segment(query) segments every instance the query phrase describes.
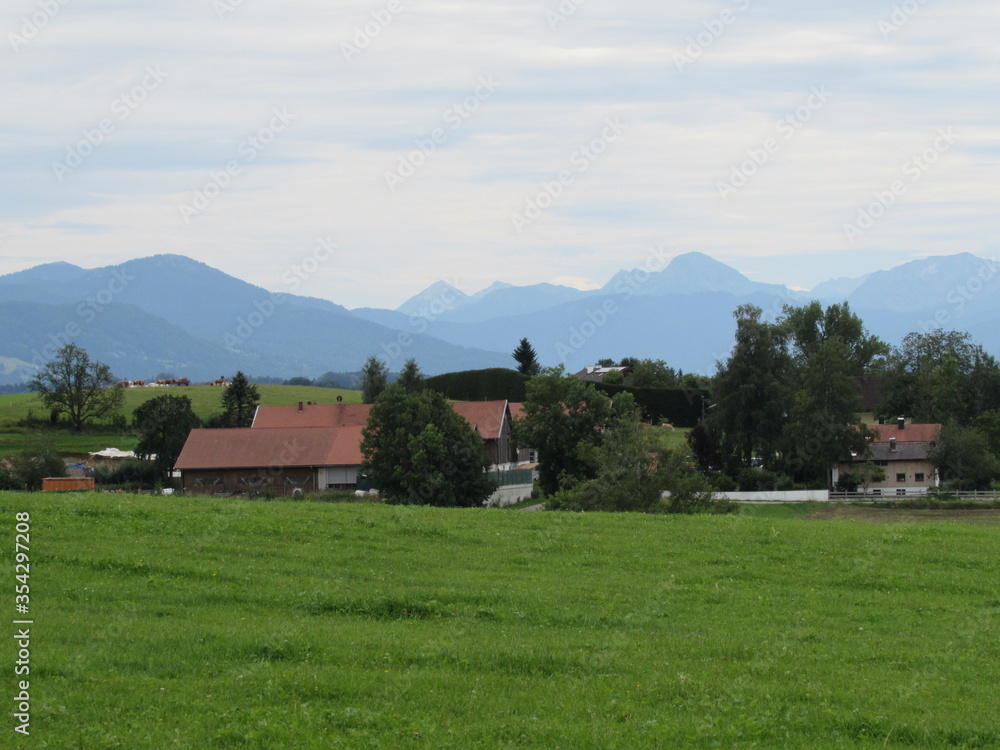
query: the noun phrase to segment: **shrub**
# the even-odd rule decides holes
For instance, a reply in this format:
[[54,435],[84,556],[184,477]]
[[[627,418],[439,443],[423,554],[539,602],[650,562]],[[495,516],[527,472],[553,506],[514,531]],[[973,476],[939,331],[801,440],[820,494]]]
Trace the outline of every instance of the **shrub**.
[[92,474],[97,485],[107,485],[137,489],[152,489],[162,483],[162,476],[153,462],[136,459],[130,459],[113,466],[102,465],[94,467]]
[[50,444],[38,439],[35,445],[25,450],[11,461],[12,465],[10,473],[14,483],[20,488],[32,491],[40,490],[42,486],[42,480],[47,477],[63,477],[67,476],[65,464]]

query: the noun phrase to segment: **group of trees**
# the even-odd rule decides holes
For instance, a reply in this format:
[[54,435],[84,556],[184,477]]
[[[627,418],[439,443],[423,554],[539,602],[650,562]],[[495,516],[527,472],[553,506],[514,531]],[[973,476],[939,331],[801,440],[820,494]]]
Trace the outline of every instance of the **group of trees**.
[[865,449],[867,433],[860,419],[862,403],[858,377],[870,372],[889,352],[889,347],[867,331],[845,302],[824,309],[818,302],[802,307],[787,307],[775,322],[766,321],[760,308],[747,304],[734,311],[737,323],[734,347],[728,359],[720,365],[712,383],[713,404],[707,413],[703,429],[692,435],[691,444],[701,463],[734,475],[742,468],[758,466],[803,481],[822,479],[839,458]]
[[[967,483],[973,474],[978,484],[988,486],[1000,473],[1000,458],[990,453],[979,418],[1000,407],[1000,371],[995,360],[964,333],[937,331],[910,334],[895,348],[868,333],[861,319],[844,303],[824,307],[817,302],[801,307],[787,307],[775,321],[765,321],[762,309],[746,304],[735,311],[737,326],[733,350],[712,380],[712,402],[703,426],[691,432],[690,443],[702,468],[720,470],[734,478],[747,467],[760,467],[789,481],[828,485],[830,468],[850,454],[864,455],[871,435],[862,422],[861,376],[873,377],[879,385],[879,403],[874,414],[892,421],[901,415],[920,423],[942,423],[944,427],[932,457],[945,478]],[[874,473],[864,480],[877,481]]]
[[[566,375],[561,367],[544,371],[528,383],[523,419],[515,425],[518,443],[534,446],[539,454],[539,489],[548,496],[550,508],[577,510],[688,512],[723,508],[714,502],[708,481],[680,455],[663,447],[652,431],[656,428],[642,422],[641,413],[633,397],[627,392],[620,393],[613,400],[589,383]],[[663,501],[664,492],[670,493],[668,502]]]

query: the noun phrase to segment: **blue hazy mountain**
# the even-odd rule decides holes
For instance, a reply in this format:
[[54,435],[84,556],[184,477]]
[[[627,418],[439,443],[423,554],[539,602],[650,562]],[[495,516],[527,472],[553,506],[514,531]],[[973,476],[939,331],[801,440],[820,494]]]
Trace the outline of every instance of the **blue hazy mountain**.
[[805,293],[749,279],[736,270],[701,253],[688,253],[656,267],[619,272],[602,289],[587,291],[547,283],[518,287],[500,281],[471,296],[444,282],[436,283],[394,310],[370,308],[350,310],[327,300],[269,292],[183,256],[161,255],[89,271],[67,263],[51,263],[0,277],[0,383],[17,381],[35,353],[74,325],[81,328],[77,341],[124,379],[147,378],[161,370],[198,380],[212,378],[241,369],[254,375],[287,376],[357,371],[369,355],[381,355],[394,371],[412,356],[427,374],[514,364],[510,354],[522,338],[529,338],[544,365],[564,364],[572,371],[603,358],[642,357],[661,359],[686,371],[710,374],[731,349],[735,327],[733,312],[741,304],[758,304],[772,318],[787,304],[798,305],[818,297],[825,304],[847,300],[873,333],[894,345],[907,333],[941,327],[967,331],[991,353],[1000,354],[1000,268],[991,261],[967,254],[922,259],[856,279],[840,278]]

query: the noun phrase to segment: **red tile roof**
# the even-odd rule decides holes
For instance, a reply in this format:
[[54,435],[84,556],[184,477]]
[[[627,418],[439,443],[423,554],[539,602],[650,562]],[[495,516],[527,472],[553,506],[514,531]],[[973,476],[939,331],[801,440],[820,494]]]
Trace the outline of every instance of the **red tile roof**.
[[472,426],[476,428],[483,439],[499,439],[507,406],[507,401],[490,401],[488,402],[458,402],[452,404],[453,409],[467,420]]
[[508,405],[512,419],[520,419],[524,417],[525,412],[523,403],[517,402],[509,402]]
[[336,466],[356,466],[361,464],[361,426],[355,425],[339,428],[266,428],[198,429],[192,430],[174,467],[181,470],[239,468]]
[[252,428],[306,427],[327,427],[364,426],[368,419],[372,406],[368,404],[303,404],[301,412],[297,405],[281,405],[259,406],[256,413]]
[[927,443],[936,441],[941,424],[905,424],[903,429],[899,429],[898,424],[888,424],[886,425],[873,425],[868,428],[876,434],[873,443],[889,443],[891,438],[895,438],[898,443],[913,443],[920,442]]

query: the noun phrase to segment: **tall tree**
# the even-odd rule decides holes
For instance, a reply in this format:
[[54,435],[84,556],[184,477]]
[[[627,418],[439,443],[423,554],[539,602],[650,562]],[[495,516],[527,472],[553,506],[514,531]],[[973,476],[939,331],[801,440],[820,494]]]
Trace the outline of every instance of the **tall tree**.
[[674,388],[679,384],[677,371],[667,365],[664,360],[642,359],[631,358],[628,365],[624,364],[626,360],[623,360],[622,366],[629,366],[633,371],[625,377],[625,385],[635,387],[664,388]]
[[843,371],[849,376],[860,376],[869,373],[880,364],[889,352],[891,347],[867,331],[861,318],[854,314],[847,303],[833,304],[824,309],[819,302],[814,301],[807,305],[799,307],[786,306],[780,323],[787,328],[793,342],[797,363],[804,364],[830,341],[839,341],[847,348],[840,353],[845,359]]
[[397,381],[400,386],[406,391],[410,393],[414,393],[424,388],[424,376],[419,366],[414,358],[410,358],[405,363]]
[[441,394],[425,389],[411,394],[397,383],[387,387],[375,402],[363,432],[361,448],[364,461],[362,470],[387,499],[395,503],[457,507],[480,506],[493,492],[494,486],[486,472],[489,464],[479,433],[453,410]]
[[990,449],[989,439],[983,431],[976,427],[950,423],[943,427],[935,447],[931,449],[930,458],[937,469],[942,480],[960,490],[991,489],[994,481],[1000,477],[1000,460]]
[[149,459],[155,455],[155,463],[159,471],[164,474],[171,470],[180,454],[191,430],[201,426],[201,420],[193,411],[191,399],[186,396],[164,395],[148,400],[134,410],[134,424],[140,435],[140,439],[135,451],[139,457]]
[[92,362],[84,349],[70,343],[63,346],[57,351],[53,360],[43,367],[29,383],[31,390],[41,395],[43,403],[56,414],[66,415],[75,431],[80,432],[87,420],[108,417],[119,411],[124,401],[124,390],[116,385],[116,380],[107,365],[99,362]]
[[537,354],[527,339],[523,337],[511,356],[518,362],[518,372],[532,377],[538,375],[541,370],[540,365],[537,359]]
[[802,479],[824,478],[830,485],[832,468],[838,460],[853,453],[862,453],[866,450],[868,433],[859,416],[862,404],[859,382],[850,375],[850,347],[835,336],[819,344],[808,359],[802,363],[795,382],[795,395],[784,436],[783,469]]
[[731,457],[742,466],[750,466],[755,453],[761,457],[765,466],[772,466],[776,461],[787,416],[793,406],[792,360],[786,348],[788,336],[786,328],[763,320],[763,311],[754,305],[742,305],[734,313],[737,323],[735,345],[727,361],[720,365],[713,382],[713,400],[716,406],[707,418],[709,431],[721,435],[722,456]]
[[593,476],[595,467],[580,451],[581,443],[599,444],[612,415],[610,399],[590,384],[571,376],[565,376],[562,366],[548,370],[528,382],[523,418],[516,423],[515,430],[518,443],[537,449],[539,456],[539,484],[545,494],[553,494],[562,487]]
[[973,342],[969,333],[937,330],[911,333],[888,356],[880,390],[881,399],[875,414],[884,418],[907,416],[918,422],[946,423],[955,420],[966,424],[987,410],[1000,408],[1000,368],[994,358]]
[[228,427],[241,428],[250,427],[260,400],[259,391],[255,385],[250,384],[246,376],[242,371],[238,371],[230,383],[223,391],[221,399],[223,424]]
[[803,479],[825,477],[829,484],[831,469],[840,457],[864,451],[868,434],[859,417],[862,407],[860,386],[857,377],[869,372],[889,351],[888,346],[867,332],[861,319],[852,313],[847,303],[831,305],[824,310],[817,301],[806,306],[785,308],[783,317],[779,322],[789,333],[794,365],[792,380],[794,399],[788,418],[784,439],[784,468]]
[[386,389],[388,382],[388,368],[378,357],[373,355],[368,358],[363,366],[361,378],[362,392],[362,402],[366,404],[373,404],[381,393]]

